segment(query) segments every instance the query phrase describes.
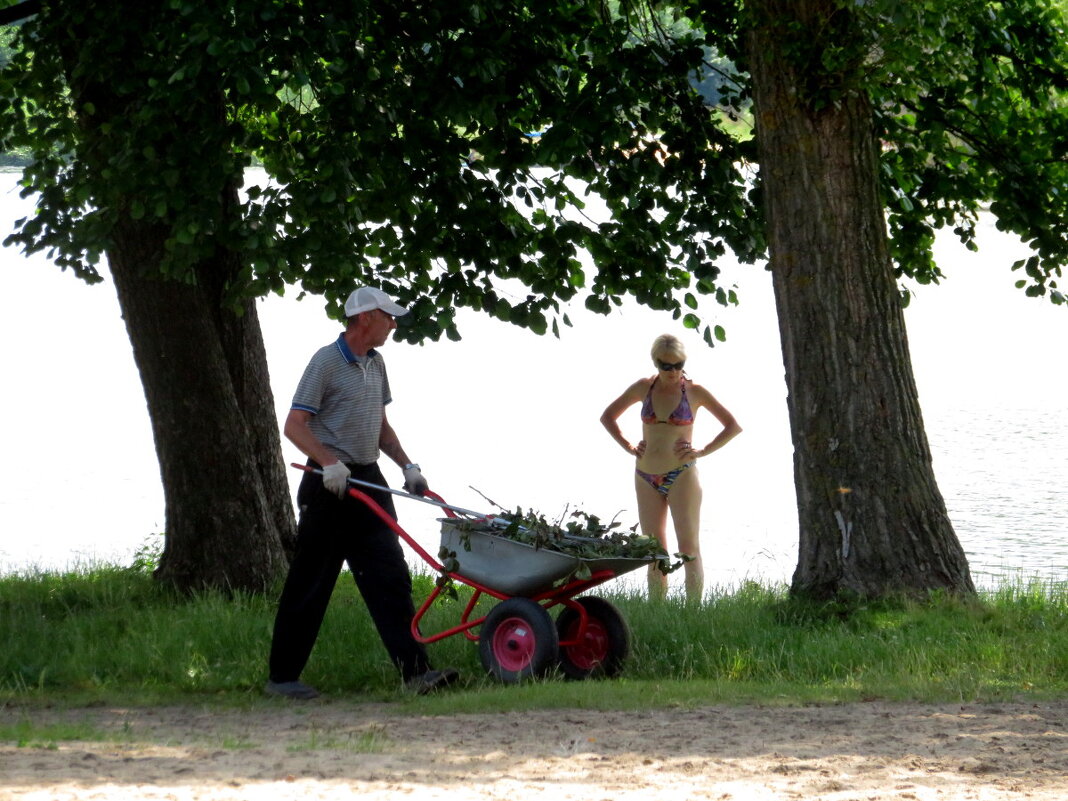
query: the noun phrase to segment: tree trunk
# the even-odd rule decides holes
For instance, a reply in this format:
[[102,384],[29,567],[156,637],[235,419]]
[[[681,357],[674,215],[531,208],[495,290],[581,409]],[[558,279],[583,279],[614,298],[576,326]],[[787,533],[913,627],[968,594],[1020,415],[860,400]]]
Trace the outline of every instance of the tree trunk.
[[[166,500],[166,540],[157,578],[186,591],[202,588],[262,591],[286,569],[285,546],[292,544],[294,526],[288,485],[285,479],[264,349],[254,303],[246,300],[241,317],[223,309],[214,278],[191,285],[145,275],[144,265],[157,264],[165,233],[158,227],[128,222],[117,228],[108,258],[148,404]],[[233,266],[225,255],[198,266],[197,276],[233,275]]]
[[[161,268],[171,224],[131,215],[132,199],[161,192],[159,182],[146,191],[138,180],[139,171],[118,131],[127,131],[133,119],[146,126],[148,155],[186,175],[191,162],[227,163],[232,145],[227,112],[218,77],[205,69],[197,72],[199,90],[189,92],[190,102],[176,108],[173,117],[145,115],[143,104],[152,82],[146,74],[119,84],[97,76],[114,74],[86,62],[107,58],[132,65],[143,65],[146,49],[161,43],[145,34],[147,15],[168,13],[162,6],[149,4],[135,20],[121,7],[102,6],[91,14],[67,16],[53,9],[55,45],[63,58],[67,80],[82,130],[77,160],[93,185],[122,188],[132,196],[112,197],[106,204],[107,256],[148,404],[166,503],[165,547],[156,577],[186,592],[203,588],[262,592],[284,573],[296,534],[262,338],[254,301],[244,300],[241,315],[232,311],[226,295],[243,272],[240,253],[220,247],[194,264],[185,281],[167,277]],[[237,213],[237,190],[231,181],[214,197],[203,197],[204,187],[176,182],[168,201],[174,210],[217,201],[222,231]],[[92,45],[103,29],[111,33],[104,51]],[[180,192],[202,193],[192,198],[181,198]]]
[[[240,257],[231,253],[221,253],[217,263],[209,264],[207,270],[201,270],[205,285],[213,287],[209,298],[238,405],[242,412],[271,520],[287,558],[294,554],[296,542],[295,523],[273,394],[270,383],[265,347],[254,300],[247,300],[242,303],[242,314],[238,315],[227,309],[224,296],[241,269]],[[224,208],[236,215],[239,202],[237,187],[227,186],[223,203]]]
[[748,41],[772,274],[788,390],[799,520],[799,557],[791,592],[820,599],[848,593],[867,597],[941,589],[953,592],[974,592],[966,558],[954,532],[934,475],[911,365],[901,305],[887,245],[886,227],[878,183],[878,150],[868,98],[847,88],[820,109],[810,102],[813,76],[798,58],[800,51],[811,53],[832,14],[848,13],[832,0],[760,0],[748,6],[756,13]]

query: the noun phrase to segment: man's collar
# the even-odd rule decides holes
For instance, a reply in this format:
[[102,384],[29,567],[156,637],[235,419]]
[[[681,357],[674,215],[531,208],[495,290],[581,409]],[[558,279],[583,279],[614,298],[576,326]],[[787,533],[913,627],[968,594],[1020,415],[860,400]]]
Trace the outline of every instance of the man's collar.
[[373,348],[369,350],[365,357],[361,357],[353,353],[349,347],[345,337],[344,332],[342,332],[337,339],[336,344],[340,352],[347,363],[361,363],[365,360],[369,359],[377,354],[377,351]]

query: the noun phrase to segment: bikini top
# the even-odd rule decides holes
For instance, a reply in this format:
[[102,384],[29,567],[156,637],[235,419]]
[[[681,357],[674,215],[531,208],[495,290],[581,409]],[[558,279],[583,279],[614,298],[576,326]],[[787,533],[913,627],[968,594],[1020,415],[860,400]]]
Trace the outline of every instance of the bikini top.
[[641,410],[641,418],[643,423],[650,424],[656,424],[661,423],[675,425],[691,425],[695,419],[687,397],[685,377],[681,382],[681,400],[665,421],[658,419],[653,408],[652,399],[652,390],[658,379],[654,379],[644,400]]

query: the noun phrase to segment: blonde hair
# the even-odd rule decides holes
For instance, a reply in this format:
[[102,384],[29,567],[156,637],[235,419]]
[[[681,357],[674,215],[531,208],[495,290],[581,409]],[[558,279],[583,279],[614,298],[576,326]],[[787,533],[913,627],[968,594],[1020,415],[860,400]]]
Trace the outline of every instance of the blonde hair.
[[678,357],[679,360],[685,361],[686,357],[685,347],[681,340],[670,334],[662,334],[655,339],[650,351],[651,358],[655,361],[660,357],[670,355]]

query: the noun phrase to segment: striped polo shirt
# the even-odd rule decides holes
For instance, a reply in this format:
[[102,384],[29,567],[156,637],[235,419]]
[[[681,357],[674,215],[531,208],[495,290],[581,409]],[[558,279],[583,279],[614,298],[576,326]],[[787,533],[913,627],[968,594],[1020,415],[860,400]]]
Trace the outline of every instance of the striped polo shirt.
[[374,348],[363,358],[353,354],[345,341],[343,332],[334,343],[323,347],[313,355],[296,389],[291,407],[311,413],[309,424],[311,430],[342,462],[364,464],[376,462],[379,457],[379,441],[385,405],[392,401],[384,360]]

